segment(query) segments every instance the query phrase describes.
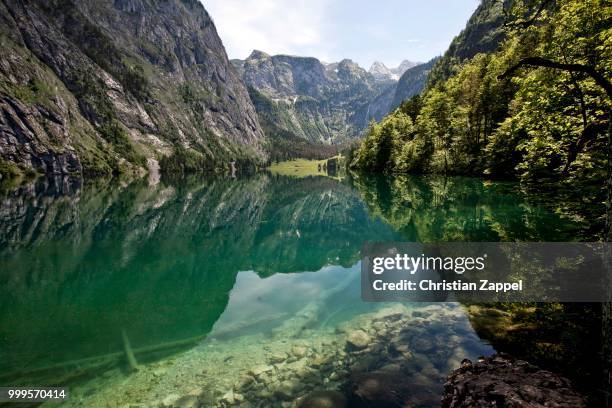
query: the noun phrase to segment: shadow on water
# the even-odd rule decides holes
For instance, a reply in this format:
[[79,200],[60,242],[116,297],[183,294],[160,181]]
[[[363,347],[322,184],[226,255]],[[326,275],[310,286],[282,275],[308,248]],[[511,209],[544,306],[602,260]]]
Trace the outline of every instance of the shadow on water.
[[[355,177],[342,182],[321,176],[298,179],[259,173],[244,178],[186,179],[149,185],[142,180],[126,184],[105,180],[83,185],[80,180],[63,178],[41,181],[6,192],[0,203],[0,384],[67,384],[117,366],[127,369],[131,352],[137,360],[132,365],[150,363],[199,345],[267,331],[281,339],[288,328],[330,330],[356,314],[372,309],[359,299],[358,253],[364,241],[498,241],[513,240],[560,241],[576,235],[578,224],[538,206],[529,205],[512,183],[490,183],[468,178],[409,177],[396,179]],[[465,324],[460,312],[432,311],[443,322],[450,317],[455,326]],[[434,344],[440,363],[434,366],[438,376],[447,368],[453,351],[447,356]],[[462,328],[473,352],[483,349]],[[434,326],[421,318],[423,336]],[[352,272],[345,285],[337,285]],[[456,350],[468,347],[458,341]],[[445,333],[444,340],[458,333]]]

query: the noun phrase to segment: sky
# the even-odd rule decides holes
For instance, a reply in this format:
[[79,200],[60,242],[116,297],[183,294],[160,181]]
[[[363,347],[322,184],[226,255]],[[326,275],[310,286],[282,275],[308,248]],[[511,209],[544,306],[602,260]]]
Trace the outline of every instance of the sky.
[[424,62],[444,52],[452,39],[464,28],[468,18],[479,4],[478,0],[229,0],[201,0],[213,19],[230,58],[245,59],[254,48],[272,55],[283,54],[315,57],[326,62],[336,62],[348,57],[366,69],[375,61],[380,61],[389,67],[396,67],[404,58],[413,61]]

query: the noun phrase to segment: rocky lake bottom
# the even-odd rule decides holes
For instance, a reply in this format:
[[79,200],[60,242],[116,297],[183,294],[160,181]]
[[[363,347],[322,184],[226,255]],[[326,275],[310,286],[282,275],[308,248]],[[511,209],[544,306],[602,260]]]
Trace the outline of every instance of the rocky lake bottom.
[[445,378],[450,371],[459,367],[463,358],[473,359],[493,353],[493,349],[478,339],[460,305],[448,303],[421,307],[399,304],[382,306],[374,312],[362,314],[335,326],[320,330],[308,328],[312,317],[307,309],[295,315],[270,332],[250,334],[223,341],[217,340],[213,337],[182,355],[144,367],[130,375],[118,370],[108,371],[99,379],[75,390],[67,406],[134,407],[195,407],[199,406],[230,407],[300,407],[314,391],[333,398],[334,391],[350,398],[380,398],[381,393],[390,392],[389,399],[395,398],[391,393],[399,384],[406,391],[402,397],[403,406],[439,406]]

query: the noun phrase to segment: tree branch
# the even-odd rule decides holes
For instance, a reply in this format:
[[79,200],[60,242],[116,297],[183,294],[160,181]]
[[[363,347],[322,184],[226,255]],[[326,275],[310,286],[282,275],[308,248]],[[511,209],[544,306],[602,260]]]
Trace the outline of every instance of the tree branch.
[[513,76],[516,71],[522,67],[526,66],[539,67],[546,67],[571,72],[580,72],[588,75],[600,86],[604,89],[607,94],[609,99],[612,100],[612,84],[600,73],[592,67],[590,66],[580,64],[564,63],[560,63],[539,57],[530,57],[523,59],[500,75],[499,74],[498,79],[504,79]]
[[[524,29],[527,28],[535,23],[539,16],[547,6],[554,2],[553,0],[543,0],[538,7],[535,12],[530,18],[526,20],[509,22],[507,21],[503,24],[507,27],[519,27]],[[504,9],[504,12],[507,16],[507,13]]]

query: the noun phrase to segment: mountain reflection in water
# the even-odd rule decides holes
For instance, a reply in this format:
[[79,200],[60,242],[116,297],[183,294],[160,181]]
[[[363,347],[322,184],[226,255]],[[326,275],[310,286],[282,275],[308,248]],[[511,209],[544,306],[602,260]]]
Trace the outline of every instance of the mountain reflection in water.
[[253,334],[283,330],[291,319],[305,313],[312,316],[303,329],[330,328],[353,316],[383,307],[360,301],[359,276],[359,252],[364,241],[435,241],[562,240],[575,234],[577,225],[543,208],[529,205],[508,183],[489,183],[467,178],[350,179],[344,182],[322,177],[295,179],[261,173],[245,178],[190,179],[149,185],[140,181],[127,184],[100,181],[84,185],[73,179],[44,180],[6,192],[0,203],[0,383],[25,385],[68,384],[83,376],[124,365],[124,331],[139,362],[146,364],[198,345],[210,332],[207,343]]

